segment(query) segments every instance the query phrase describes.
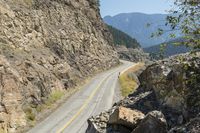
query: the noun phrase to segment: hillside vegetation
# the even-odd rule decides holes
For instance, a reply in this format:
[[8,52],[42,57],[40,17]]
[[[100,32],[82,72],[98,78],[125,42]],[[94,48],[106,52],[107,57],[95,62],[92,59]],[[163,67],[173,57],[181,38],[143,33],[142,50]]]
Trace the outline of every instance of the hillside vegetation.
[[138,82],[136,77],[134,73],[135,73],[140,70],[140,69],[144,67],[144,63],[137,63],[136,65],[130,68],[123,73],[119,76],[119,84],[120,82],[122,96],[128,96],[128,94],[132,93],[138,86]]
[[137,42],[138,41],[125,33],[109,25],[107,25],[107,26],[113,37],[115,46],[123,45],[127,47],[128,48],[136,48],[140,47],[140,44]]
[[[151,34],[155,32],[158,28],[161,28],[168,31],[170,28],[169,26],[165,26],[165,20],[167,16],[167,14],[152,14],[134,13],[124,13],[111,17],[112,16],[108,16],[104,17],[104,22],[108,23],[107,24],[112,26],[124,32],[137,40],[141,45],[141,46],[145,48],[148,47],[165,42],[165,41],[169,41],[168,35],[173,32],[169,32],[160,36],[155,38],[151,38]],[[176,31],[177,35],[177,38],[180,34],[180,31]],[[151,26],[147,27],[148,22]]]
[[172,40],[168,42],[163,43],[165,46],[165,48],[162,54],[161,52],[160,54],[161,50],[161,45],[163,44],[160,44],[146,48],[144,48],[144,51],[151,54],[150,55],[150,56],[156,59],[161,58],[159,57],[160,55],[161,53],[163,57],[165,58],[178,54],[185,53],[189,51],[190,51],[190,49],[183,45],[176,45],[178,42],[178,44],[184,41],[182,38],[178,38],[173,40]]

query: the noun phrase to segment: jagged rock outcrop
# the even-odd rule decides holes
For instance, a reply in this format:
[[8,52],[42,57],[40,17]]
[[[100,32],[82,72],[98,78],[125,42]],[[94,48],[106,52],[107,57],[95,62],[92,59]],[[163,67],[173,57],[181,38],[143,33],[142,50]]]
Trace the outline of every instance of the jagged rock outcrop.
[[153,111],[149,113],[148,113],[145,118],[141,121],[139,125],[134,129],[132,133],[167,133],[167,124],[164,116],[161,112],[157,111]]
[[107,112],[102,112],[101,114],[95,117],[90,117],[92,118],[88,119],[89,127],[87,129],[86,133],[100,133],[105,131],[107,127],[107,124],[109,120],[109,114],[111,113]]
[[194,119],[192,119],[187,123],[181,126],[178,126],[173,128],[168,132],[171,133],[199,133],[200,129],[200,117],[199,116],[195,117]]
[[200,53],[196,53],[196,55],[183,54],[183,55],[174,57],[160,61],[150,66],[141,74],[139,78],[141,82],[141,88],[143,88],[143,91],[148,91],[152,90],[155,94],[158,101],[161,106],[160,107],[163,112],[168,120],[169,127],[172,127],[178,124],[181,124],[191,118],[196,116],[200,111],[200,106],[199,102],[200,98],[200,61]]
[[[106,129],[100,126],[96,127],[102,129],[102,132],[113,133],[117,132],[122,133],[126,132],[129,133],[144,133],[148,132],[157,133],[167,133],[165,132],[174,133],[187,133],[189,132],[194,133],[198,133],[200,125],[199,121],[200,105],[199,103],[200,99],[200,53],[198,52],[194,54],[185,54],[177,56],[171,57],[171,58],[159,61],[150,65],[141,73],[139,77],[140,85],[134,92],[124,99],[113,105],[113,108],[108,111],[109,117],[115,109],[121,106],[133,110],[137,109],[146,115],[144,119],[137,123],[137,127],[135,128],[131,131],[130,128],[125,128],[126,125],[122,123],[118,125],[109,124],[109,122],[105,123]],[[101,120],[97,121],[101,123]],[[161,111],[159,112],[155,110]],[[98,125],[97,123],[94,124]],[[95,119],[95,117],[92,118]]]
[[116,46],[116,49],[118,53],[120,58],[124,60],[126,60],[134,62],[139,62],[143,61],[141,62],[149,61],[150,59],[150,58],[149,54],[144,52],[142,49],[143,48],[137,47],[139,48],[127,48],[124,46]]
[[127,127],[131,129],[132,128],[136,127],[139,122],[143,119],[145,115],[141,112],[137,110],[133,110],[123,107],[119,107],[115,109],[112,113],[109,118],[108,124],[117,125],[122,125]]
[[58,90],[62,91],[70,88],[77,84],[81,80],[90,75],[98,71],[112,67],[119,63],[116,52],[112,46],[112,38],[102,21],[99,12],[98,5],[96,0],[29,0],[0,0],[0,82],[0,91],[1,95],[0,104],[0,128],[6,131],[14,132],[19,128],[25,126],[27,122],[26,114],[25,110],[36,112],[35,108],[40,104],[42,104],[52,91]]

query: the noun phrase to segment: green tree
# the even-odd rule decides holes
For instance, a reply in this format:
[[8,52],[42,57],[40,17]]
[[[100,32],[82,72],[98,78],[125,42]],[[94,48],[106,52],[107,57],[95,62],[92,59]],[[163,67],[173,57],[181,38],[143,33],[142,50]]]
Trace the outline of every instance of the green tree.
[[[167,17],[166,20],[167,20],[166,25],[170,26],[172,30],[181,30],[181,31],[184,36],[185,42],[180,44],[181,45],[186,45],[186,46],[191,48],[195,51],[200,49],[200,1],[198,0],[175,0],[174,5],[175,3],[175,9],[177,10],[173,10],[171,11],[172,15]],[[176,36],[173,34],[169,35],[174,38]]]
[[125,33],[109,25],[107,25],[108,28],[113,37],[114,43],[115,46],[122,45],[126,46],[128,48],[136,48],[140,47],[140,45],[137,41],[137,40],[131,37]]

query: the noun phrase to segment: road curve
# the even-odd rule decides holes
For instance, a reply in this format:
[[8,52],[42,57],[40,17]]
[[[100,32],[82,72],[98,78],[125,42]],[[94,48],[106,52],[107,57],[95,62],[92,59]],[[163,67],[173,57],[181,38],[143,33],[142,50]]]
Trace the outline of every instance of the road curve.
[[41,122],[28,132],[29,133],[85,133],[87,126],[87,119],[92,116],[96,115],[105,110],[108,110],[112,105],[115,101],[115,92],[117,91],[118,87],[118,78],[119,72],[121,72],[130,67],[134,65],[134,63],[129,62],[125,61],[121,61],[124,63],[122,65],[118,67],[99,74],[97,75],[79,91],[68,99],[65,103],[49,116],[43,121]]

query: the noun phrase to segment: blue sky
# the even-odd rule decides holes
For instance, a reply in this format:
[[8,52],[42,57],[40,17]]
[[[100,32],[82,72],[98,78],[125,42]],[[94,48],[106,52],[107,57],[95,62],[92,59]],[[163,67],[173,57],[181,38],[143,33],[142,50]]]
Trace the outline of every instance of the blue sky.
[[150,14],[159,13],[167,13],[166,10],[170,10],[172,5],[173,5],[173,0],[100,0],[101,4],[100,10],[101,8],[101,13],[102,17],[107,16],[105,15],[110,15],[112,16],[121,13],[138,12]]

